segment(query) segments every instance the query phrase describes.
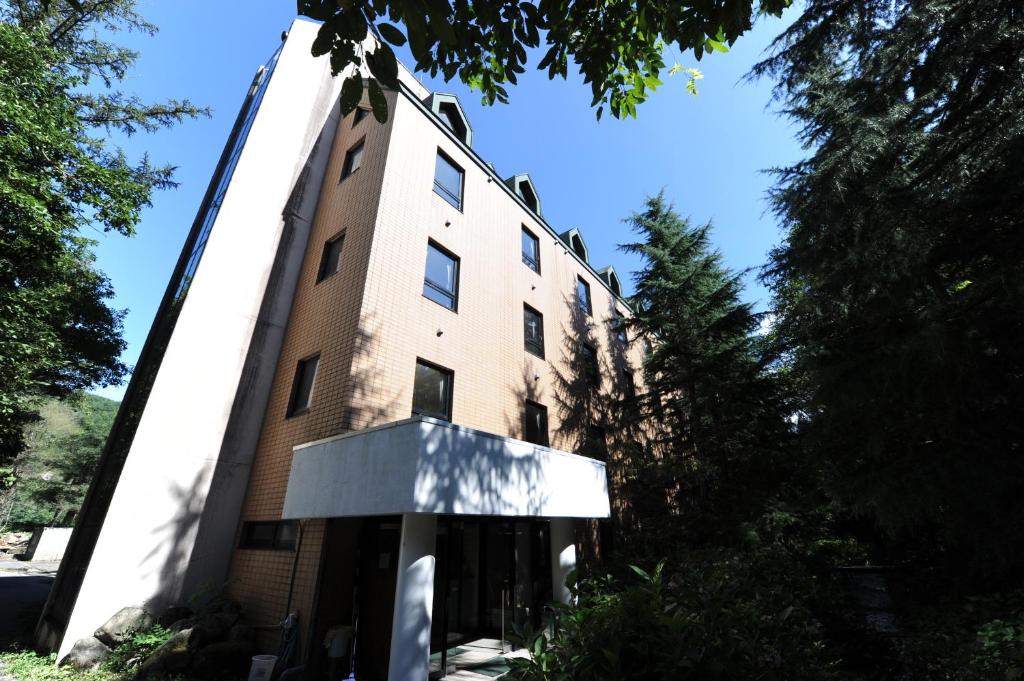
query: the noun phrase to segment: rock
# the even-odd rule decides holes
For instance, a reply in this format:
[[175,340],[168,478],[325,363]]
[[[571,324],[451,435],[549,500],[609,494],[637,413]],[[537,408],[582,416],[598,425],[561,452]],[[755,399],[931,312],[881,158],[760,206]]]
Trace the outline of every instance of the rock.
[[248,625],[240,623],[236,623],[229,631],[226,640],[235,642],[242,641],[254,643],[256,639],[256,633],[254,628]]
[[58,662],[62,666],[66,665],[83,670],[89,670],[97,668],[100,664],[110,653],[111,649],[95,637],[86,637],[78,640],[66,656]]
[[204,646],[224,640],[230,630],[238,622],[238,615],[227,613],[214,613],[201,616],[197,618],[192,628],[193,632],[193,647]]
[[136,632],[147,630],[155,624],[155,618],[143,609],[138,607],[127,607],[121,609],[95,632],[94,636],[106,645],[114,647],[127,640]]
[[251,664],[251,659],[255,651],[255,647],[252,643],[244,641],[223,641],[203,647],[196,652],[189,668],[190,673],[205,679],[219,679],[245,676]]
[[178,632],[192,627],[195,622],[195,619],[190,617],[176,621],[166,627],[173,632]]
[[193,612],[190,608],[182,606],[173,606],[168,608],[161,614],[157,620],[158,624],[167,628],[171,628],[174,624],[183,620],[187,620],[193,616]]
[[144,678],[165,673],[175,673],[183,671],[188,667],[194,654],[193,645],[191,645],[192,629],[185,629],[174,634],[163,644],[151,653],[142,664],[139,670],[138,677]]

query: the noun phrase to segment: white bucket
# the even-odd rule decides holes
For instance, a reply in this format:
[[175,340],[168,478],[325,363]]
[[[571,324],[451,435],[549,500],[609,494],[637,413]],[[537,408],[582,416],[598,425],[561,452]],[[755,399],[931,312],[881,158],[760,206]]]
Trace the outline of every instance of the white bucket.
[[248,681],[269,681],[271,677],[278,658],[272,655],[257,655],[252,657],[252,664],[248,678]]

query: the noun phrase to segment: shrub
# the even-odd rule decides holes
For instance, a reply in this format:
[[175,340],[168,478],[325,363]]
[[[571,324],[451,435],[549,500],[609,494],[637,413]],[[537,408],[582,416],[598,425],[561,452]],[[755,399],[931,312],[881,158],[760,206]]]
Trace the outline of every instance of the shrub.
[[158,624],[147,630],[133,633],[130,638],[113,650],[103,663],[103,668],[113,673],[124,673],[133,671],[144,661],[146,657],[171,637],[175,633]]
[[741,549],[715,549],[696,552],[676,562],[670,572],[663,561],[649,572],[632,565],[619,576],[606,576],[569,584],[576,604],[555,606],[560,616],[548,631],[517,631],[518,642],[529,649],[530,658],[512,660],[511,678],[521,681],[607,681],[672,679],[680,681],[749,678],[795,681],[826,681],[837,678],[836,661],[826,652],[821,627],[807,605],[817,588],[817,581],[781,547],[772,545]]

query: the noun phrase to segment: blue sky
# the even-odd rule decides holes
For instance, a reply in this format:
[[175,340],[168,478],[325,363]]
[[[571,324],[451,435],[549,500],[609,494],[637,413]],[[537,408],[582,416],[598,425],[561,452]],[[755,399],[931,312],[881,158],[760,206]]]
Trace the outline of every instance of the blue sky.
[[[639,208],[645,196],[663,189],[679,211],[696,222],[712,221],[714,241],[730,267],[737,270],[761,266],[769,249],[779,240],[779,230],[764,198],[772,179],[762,171],[802,157],[791,125],[768,109],[771,82],[746,83],[741,79],[788,20],[763,19],[726,54],[714,54],[697,63],[685,54],[678,60],[685,66],[697,66],[704,74],[697,98],[687,94],[683,75],[673,76],[638,110],[638,119],[616,120],[606,115],[596,122],[589,88],[572,72],[568,81],[549,81],[544,73],[528,71],[510,91],[511,104],[486,107],[461,82],[423,81],[428,88],[459,95],[474,129],[474,147],[505,176],[529,171],[541,196],[546,220],[559,230],[581,227],[595,267],[614,263],[629,291],[629,274],[639,263],[615,248],[633,237],[621,220]],[[172,3],[149,0],[138,4],[143,15],[162,29],[155,37],[124,33],[117,40],[140,51],[142,57],[122,87],[146,99],[185,98],[213,108],[213,116],[149,135],[138,135],[122,142],[130,158],[148,151],[153,161],[176,165],[179,188],[157,194],[133,239],[98,234],[97,264],[111,279],[117,292],[113,306],[126,309],[124,362],[134,364],[245,91],[256,68],[273,52],[294,17],[294,1],[261,2],[178,0]],[[767,294],[750,274],[745,296],[761,310],[767,305]],[[125,386],[97,389],[96,393],[120,400]]]

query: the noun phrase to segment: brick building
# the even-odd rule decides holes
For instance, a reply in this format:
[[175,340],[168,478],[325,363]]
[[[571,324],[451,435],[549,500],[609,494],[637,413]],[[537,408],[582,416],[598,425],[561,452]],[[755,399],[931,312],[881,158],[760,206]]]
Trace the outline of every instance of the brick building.
[[581,230],[556,231],[543,218],[540,194],[526,173],[503,178],[472,150],[472,128],[455,97],[428,91],[404,68],[399,90],[387,92],[389,120],[378,124],[366,105],[342,118],[338,101],[342,77],[331,78],[328,61],[309,56],[317,25],[297,20],[281,46],[253,81],[158,313],[37,633],[40,643],[64,651],[124,605],[170,606],[202,591],[224,589],[241,603],[268,653],[277,647],[278,624],[290,611],[297,614],[303,661],[324,669],[324,634],[354,626],[359,679],[425,679],[431,669],[458,669],[467,649],[501,654],[500,642],[513,623],[542,623],[548,601],[568,598],[563,579],[574,566],[582,532],[610,515],[605,459],[621,437],[601,415],[616,398],[638,389],[640,360],[617,324],[628,313],[614,269],[591,266]]

